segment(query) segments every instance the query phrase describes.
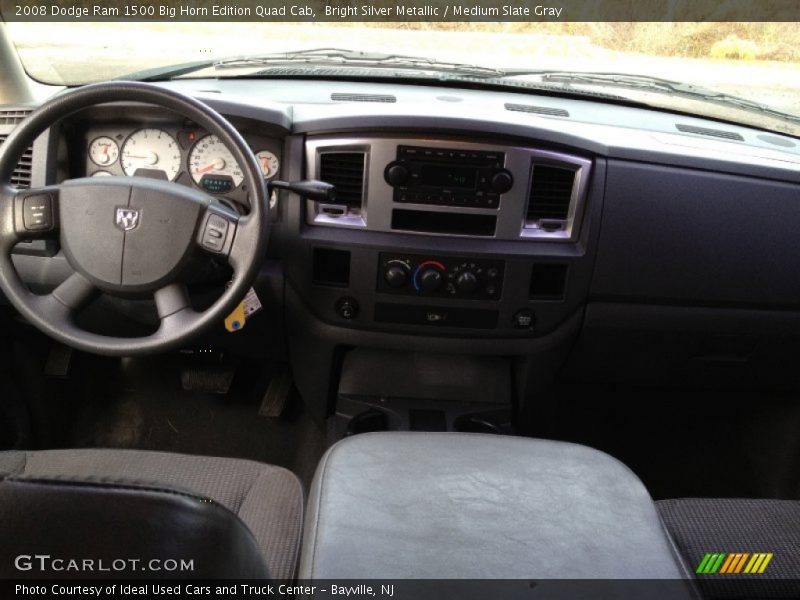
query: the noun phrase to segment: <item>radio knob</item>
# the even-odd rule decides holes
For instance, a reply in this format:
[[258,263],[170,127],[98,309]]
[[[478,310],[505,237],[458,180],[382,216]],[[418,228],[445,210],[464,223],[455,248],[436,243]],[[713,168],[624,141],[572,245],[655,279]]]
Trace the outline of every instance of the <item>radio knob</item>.
[[400,265],[392,265],[384,272],[384,278],[388,285],[393,288],[398,288],[402,287],[406,284],[408,277],[408,270]]
[[384,173],[385,180],[390,185],[394,187],[403,186],[409,181],[411,173],[409,169],[404,163],[395,162],[388,165]]
[[435,267],[426,267],[418,274],[418,281],[421,291],[430,292],[437,290],[441,285],[443,281],[443,275],[441,270]]
[[456,287],[459,292],[468,293],[474,292],[478,286],[478,280],[475,274],[470,271],[464,271],[457,276],[456,283]]
[[493,192],[500,194],[504,193],[510,190],[513,184],[513,178],[510,172],[506,170],[499,170],[493,174],[490,184]]

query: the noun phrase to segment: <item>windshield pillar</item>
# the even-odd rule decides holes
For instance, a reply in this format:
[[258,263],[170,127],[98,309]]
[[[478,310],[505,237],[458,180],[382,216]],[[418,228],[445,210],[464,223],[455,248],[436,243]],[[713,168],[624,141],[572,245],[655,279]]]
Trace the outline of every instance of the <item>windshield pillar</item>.
[[27,75],[20,61],[17,53],[9,37],[5,24],[0,20],[0,65],[4,65],[0,72],[0,104],[29,104],[35,100],[30,80]]

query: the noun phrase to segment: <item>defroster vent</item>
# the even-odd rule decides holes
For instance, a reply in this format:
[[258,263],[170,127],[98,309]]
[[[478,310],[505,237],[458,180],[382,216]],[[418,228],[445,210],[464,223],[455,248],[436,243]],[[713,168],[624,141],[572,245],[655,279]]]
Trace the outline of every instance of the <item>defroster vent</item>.
[[[18,162],[17,167],[13,172],[10,181],[12,185],[20,189],[26,189],[30,188],[31,182],[32,158],[32,148],[29,147],[23,154]],[[7,136],[4,135],[0,135],[0,146],[4,143]]]
[[387,94],[376,94],[354,93],[331,93],[331,100],[338,102],[361,102],[394,103],[398,102],[396,96]]
[[688,133],[736,141],[744,141],[744,137],[739,133],[732,131],[709,128],[685,124],[676,124],[676,128],[683,133]]
[[320,155],[320,167],[319,178],[323,181],[332,184],[336,187],[337,200],[352,208],[360,208],[362,204],[364,185],[364,175],[366,154],[362,152],[325,152]]
[[563,117],[569,117],[569,112],[566,110],[561,108],[522,104],[510,103],[505,103],[504,107],[508,111],[529,113],[534,114],[538,114],[546,116]]
[[526,225],[540,225],[544,228],[558,229],[558,222],[563,221],[565,225],[569,215],[570,207],[576,176],[576,171],[568,167],[563,167],[544,164],[534,164],[529,201],[526,217]]

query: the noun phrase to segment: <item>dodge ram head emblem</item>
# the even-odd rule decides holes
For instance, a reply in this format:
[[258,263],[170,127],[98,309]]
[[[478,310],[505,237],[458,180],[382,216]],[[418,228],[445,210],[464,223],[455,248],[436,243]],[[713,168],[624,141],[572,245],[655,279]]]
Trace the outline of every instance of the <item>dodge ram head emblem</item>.
[[139,221],[140,213],[138,209],[123,207],[117,207],[116,212],[115,223],[118,228],[124,231],[129,231],[134,229],[138,225]]

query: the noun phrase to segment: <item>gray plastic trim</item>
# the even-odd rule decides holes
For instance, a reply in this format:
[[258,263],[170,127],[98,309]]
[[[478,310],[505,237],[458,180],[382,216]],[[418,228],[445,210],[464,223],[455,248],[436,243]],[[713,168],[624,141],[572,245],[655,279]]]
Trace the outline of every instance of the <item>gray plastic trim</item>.
[[[410,136],[387,136],[355,137],[343,135],[333,136],[309,137],[306,143],[306,161],[309,177],[319,178],[320,156],[328,152],[361,151],[366,153],[364,198],[360,214],[350,213],[341,217],[326,215],[319,203],[307,201],[306,221],[310,225],[364,229],[379,232],[397,232],[392,227],[392,212],[395,208],[410,209],[432,213],[471,214],[491,215],[498,217],[494,236],[481,236],[487,239],[518,240],[576,241],[580,230],[587,187],[592,163],[590,159],[570,154],[542,150],[523,146],[469,142],[458,139],[438,138],[434,139]],[[385,166],[396,160],[399,144],[433,148],[501,152],[505,155],[504,167],[514,175],[514,185],[510,191],[500,196],[500,204],[498,209],[463,207],[456,207],[394,202],[393,189],[383,178]],[[525,221],[531,182],[532,167],[534,163],[562,165],[577,168],[567,225],[562,231],[547,231]],[[466,235],[405,231],[401,233],[453,237],[471,237]]]

